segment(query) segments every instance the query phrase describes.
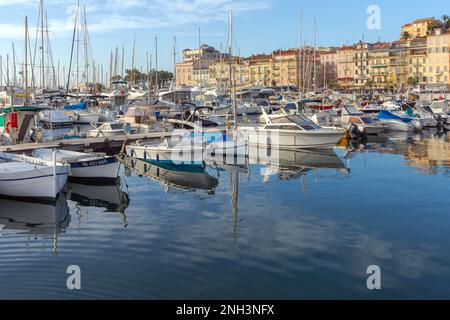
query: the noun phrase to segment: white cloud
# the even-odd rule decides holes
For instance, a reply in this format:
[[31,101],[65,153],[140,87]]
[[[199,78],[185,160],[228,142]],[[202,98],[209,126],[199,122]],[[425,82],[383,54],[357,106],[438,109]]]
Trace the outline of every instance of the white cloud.
[[[269,8],[272,0],[169,0],[105,0],[101,1],[85,0],[88,19],[88,26],[91,33],[102,32],[113,32],[118,30],[135,29],[143,29],[156,30],[166,28],[174,28],[186,26],[192,24],[198,24],[216,21],[226,21],[229,10],[233,10],[237,15],[258,10],[264,10]],[[76,1],[69,2],[61,0],[46,0],[45,4],[48,11],[49,27],[54,37],[69,37],[73,29],[76,5]],[[0,26],[0,38],[9,39],[19,39],[23,37],[23,24],[18,23],[18,14],[27,14],[31,17],[37,18],[39,0],[0,0],[3,13],[23,7],[24,11],[14,11],[14,20],[10,21],[3,20]]]

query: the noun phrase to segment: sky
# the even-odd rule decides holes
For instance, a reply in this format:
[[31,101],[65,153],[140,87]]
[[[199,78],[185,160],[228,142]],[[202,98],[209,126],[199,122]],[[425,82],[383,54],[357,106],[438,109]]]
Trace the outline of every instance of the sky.
[[[173,39],[176,35],[177,62],[182,58],[182,49],[198,47],[200,30],[200,41],[218,48],[225,48],[227,43],[229,10],[233,10],[234,15],[233,30],[233,45],[235,55],[239,52],[244,56],[260,53],[268,53],[281,48],[299,47],[301,34],[303,43],[314,44],[314,19],[317,25],[317,46],[335,46],[354,43],[364,39],[371,42],[395,40],[399,38],[401,26],[418,18],[433,17],[440,17],[445,14],[450,15],[450,2],[443,0],[418,1],[414,0],[324,0],[318,1],[304,0],[84,0],[80,0],[81,6],[85,5],[93,59],[109,68],[110,51],[117,46],[125,46],[126,65],[131,66],[133,42],[136,41],[136,66],[145,70],[147,51],[153,58],[153,67],[155,63],[155,37],[158,36],[158,64],[160,69],[173,70]],[[39,0],[0,0],[0,55],[12,54],[12,41],[15,45],[17,60],[23,61],[24,33],[24,17],[28,15],[32,40],[34,44],[39,6]],[[62,65],[67,65],[69,61],[77,0],[45,0],[53,54],[55,62],[60,59]],[[372,4],[380,9],[380,28],[372,29],[367,28],[367,21],[373,12],[368,13],[368,9]],[[303,11],[302,28],[300,28],[300,17]]]

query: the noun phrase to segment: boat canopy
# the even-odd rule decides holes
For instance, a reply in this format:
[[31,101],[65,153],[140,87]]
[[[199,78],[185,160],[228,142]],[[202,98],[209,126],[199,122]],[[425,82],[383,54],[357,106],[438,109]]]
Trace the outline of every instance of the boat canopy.
[[398,120],[402,121],[406,123],[410,123],[412,120],[413,119],[401,117],[390,112],[382,109],[378,115],[378,119],[381,120]]
[[86,110],[87,108],[87,104],[85,102],[81,102],[83,103],[72,105],[68,105],[64,106],[64,110]]
[[364,114],[354,106],[349,105],[345,105],[343,108],[342,113],[344,115],[359,116]]

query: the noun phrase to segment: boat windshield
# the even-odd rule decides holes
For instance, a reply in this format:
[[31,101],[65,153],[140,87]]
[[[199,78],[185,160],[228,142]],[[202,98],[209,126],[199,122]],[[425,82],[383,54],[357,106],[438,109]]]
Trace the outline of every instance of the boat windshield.
[[122,124],[117,123],[115,124],[110,124],[111,130],[119,130],[123,128]]
[[275,124],[285,124],[292,123],[297,125],[303,129],[308,131],[311,130],[320,129],[321,127],[312,121],[307,118],[297,115],[293,115],[291,116],[287,116],[273,119],[272,122]]
[[375,120],[373,118],[369,117],[365,117],[360,119],[366,124],[370,124],[375,123]]

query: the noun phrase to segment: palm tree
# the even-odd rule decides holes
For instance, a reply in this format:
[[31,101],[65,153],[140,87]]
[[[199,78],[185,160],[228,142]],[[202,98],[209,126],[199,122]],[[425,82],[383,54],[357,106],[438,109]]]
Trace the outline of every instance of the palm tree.
[[442,21],[438,19],[437,19],[428,24],[428,32],[426,33],[430,34],[436,29],[442,28],[445,27],[445,23]]
[[403,33],[402,31],[401,38],[403,40],[408,40],[412,38],[410,33],[406,31],[404,31]]
[[446,29],[447,27],[447,29],[450,28],[450,16],[446,15],[443,15],[441,19],[442,22]]

